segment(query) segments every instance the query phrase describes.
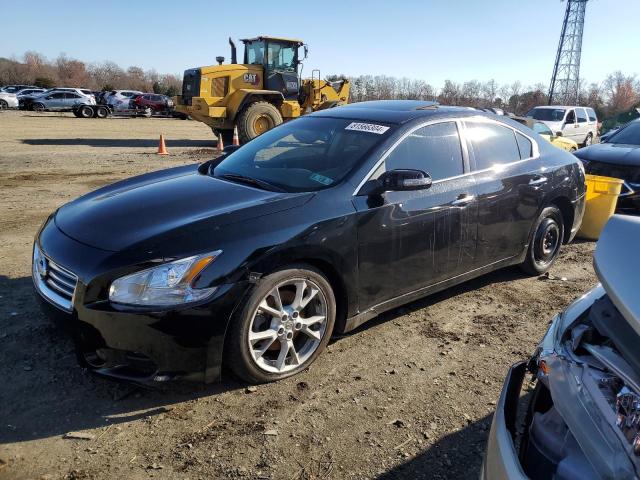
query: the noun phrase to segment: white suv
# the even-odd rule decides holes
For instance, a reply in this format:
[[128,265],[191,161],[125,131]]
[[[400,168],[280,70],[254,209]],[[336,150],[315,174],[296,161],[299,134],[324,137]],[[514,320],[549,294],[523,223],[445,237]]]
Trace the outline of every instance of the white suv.
[[583,146],[590,146],[596,137],[598,128],[597,124],[598,120],[595,112],[591,107],[569,106],[540,106],[534,108],[527,113],[526,116],[540,121],[546,124],[556,135],[565,137],[573,140]]
[[117,110],[125,110],[130,108],[130,104],[132,99],[139,95],[143,94],[143,92],[130,90],[114,90],[107,96],[105,96],[106,103],[112,106]]

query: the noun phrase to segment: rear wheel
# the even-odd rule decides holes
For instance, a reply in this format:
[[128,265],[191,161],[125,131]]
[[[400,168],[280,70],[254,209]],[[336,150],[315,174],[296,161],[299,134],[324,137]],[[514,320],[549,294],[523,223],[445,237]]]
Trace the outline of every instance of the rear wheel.
[[536,222],[529,244],[525,261],[521,264],[521,268],[527,273],[533,275],[539,275],[547,271],[552,265],[558,256],[564,236],[564,224],[562,215],[559,209],[554,206],[544,208]]
[[335,321],[336,309],[334,293],[327,279],[310,265],[292,265],[277,271],[263,278],[251,293],[241,312],[237,315],[229,329],[226,343],[227,349],[225,360],[233,372],[241,378],[251,383],[260,383],[278,380],[294,375],[308,367],[325,348],[331,336]]
[[8,102],[0,99],[0,110],[7,109],[8,107]]
[[88,106],[84,106],[80,107],[79,112],[80,117],[85,118],[92,118],[94,113],[94,111],[92,107]]
[[96,109],[96,117],[99,118],[105,118],[108,116],[109,112],[108,108],[104,106],[101,106]]
[[589,133],[586,138],[584,142],[584,146],[586,147],[592,145],[593,141],[593,137],[591,133]]
[[282,123],[283,121],[281,114],[273,104],[265,101],[259,101],[250,104],[242,111],[238,117],[237,124],[240,142],[243,144]]

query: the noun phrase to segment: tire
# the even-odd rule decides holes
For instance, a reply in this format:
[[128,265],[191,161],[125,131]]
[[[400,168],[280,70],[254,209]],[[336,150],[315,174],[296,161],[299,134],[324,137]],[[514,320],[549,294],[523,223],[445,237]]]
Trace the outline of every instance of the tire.
[[109,110],[107,107],[103,106],[99,106],[96,110],[96,117],[99,118],[104,119],[102,118],[107,118],[109,114]]
[[583,144],[584,148],[585,147],[592,145],[593,141],[593,135],[590,133],[589,132]]
[[0,99],[0,110],[8,109],[9,108],[8,103],[7,101]]
[[46,108],[44,104],[38,102],[33,104],[32,110],[37,112],[41,112],[45,111],[45,107]]
[[265,132],[279,125],[283,122],[282,116],[276,107],[271,103],[264,101],[259,101],[250,104],[242,110],[237,119],[237,125],[241,144],[245,143]]
[[79,109],[75,108],[72,110],[72,114],[73,113],[75,117],[80,118],[81,118],[81,115]]
[[[298,264],[284,267],[262,278],[250,293],[247,301],[243,301],[242,309],[233,318],[225,340],[225,364],[240,378],[250,383],[262,383],[275,381],[292,376],[309,367],[324,349],[331,338],[335,322],[336,310],[335,296],[329,283],[322,273],[310,266]],[[280,308],[275,295],[276,290],[280,298]]]
[[535,276],[540,275],[547,271],[552,265],[558,256],[564,236],[564,223],[562,215],[559,209],[554,206],[550,206],[543,209],[535,224],[531,234],[525,260],[520,266],[524,272]]
[[93,108],[89,106],[85,105],[79,108],[78,111],[81,118],[93,118],[94,112]]

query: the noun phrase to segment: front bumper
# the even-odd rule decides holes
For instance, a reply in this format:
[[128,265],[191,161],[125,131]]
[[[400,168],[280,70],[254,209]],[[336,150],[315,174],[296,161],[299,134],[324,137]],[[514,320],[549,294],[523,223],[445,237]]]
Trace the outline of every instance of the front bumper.
[[219,285],[215,293],[203,303],[182,306],[171,310],[124,310],[103,299],[109,285],[102,280],[108,275],[109,267],[127,260],[122,258],[115,259],[119,254],[96,249],[77,242],[60,232],[53,221],[49,221],[40,233],[37,241],[44,254],[77,275],[78,279],[71,308],[67,311],[54,305],[38,288],[35,281],[35,289],[45,314],[64,327],[74,338],[78,358],[81,364],[98,374],[144,384],[177,379],[211,382],[219,379],[221,372],[224,338],[229,320],[249,288],[247,281]]
[[489,436],[480,478],[488,480],[500,480],[505,479],[514,480],[527,479],[521,466],[513,440],[516,432],[516,422],[521,388],[526,372],[526,362],[519,362],[511,367],[505,381],[495,412]]

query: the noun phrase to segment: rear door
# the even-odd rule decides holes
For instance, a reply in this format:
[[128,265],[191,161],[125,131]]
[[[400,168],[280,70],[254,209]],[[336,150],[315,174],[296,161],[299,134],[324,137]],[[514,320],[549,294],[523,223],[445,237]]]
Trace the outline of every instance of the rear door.
[[543,200],[542,186],[549,180],[543,171],[535,142],[520,132],[502,123],[486,119],[465,121],[465,135],[467,139],[470,157],[471,168],[474,174],[478,198],[478,228],[475,267],[480,268],[513,257],[521,253],[527,243],[532,224],[536,219]]
[[576,135],[577,139],[574,140],[580,144],[584,143],[587,136],[590,130],[588,122],[588,116],[585,108],[579,107],[575,109],[576,115],[576,124],[577,122]]
[[477,206],[474,195],[474,181],[471,175],[464,175],[468,170],[466,151],[461,144],[458,123],[452,120],[413,128],[391,150],[369,178],[375,179],[390,169],[418,169],[430,174],[434,183],[429,189],[415,191],[389,192],[378,195],[354,196],[354,205],[357,211],[359,266],[359,290],[360,308],[364,309],[388,299],[443,281],[469,269],[472,265],[475,251],[475,237]]
[[84,98],[80,95],[76,93],[68,92],[66,93],[65,94],[65,98],[64,107],[69,109],[76,105],[83,103],[88,103],[88,99]]

